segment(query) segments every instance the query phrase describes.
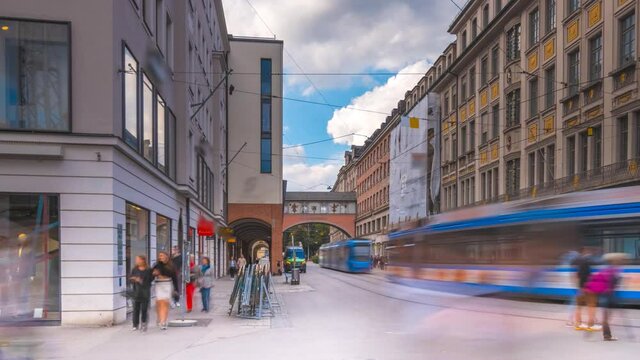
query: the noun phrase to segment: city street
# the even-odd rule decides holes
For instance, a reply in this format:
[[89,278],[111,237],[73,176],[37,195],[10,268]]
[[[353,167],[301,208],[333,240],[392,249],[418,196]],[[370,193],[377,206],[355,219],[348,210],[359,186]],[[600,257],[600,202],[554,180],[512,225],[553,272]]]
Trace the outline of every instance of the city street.
[[602,342],[601,333],[581,333],[565,326],[567,308],[562,305],[465,296],[413,288],[387,282],[380,272],[368,275],[350,274],[310,266],[299,286],[285,285],[282,278],[277,278],[276,286],[284,302],[283,313],[272,319],[249,320],[226,316],[228,295],[232,283],[227,279],[219,280],[214,292],[214,313],[204,315],[195,312],[189,318],[199,318],[203,326],[188,328],[171,328],[165,333],[152,326],[146,334],[130,332],[129,324],[106,328],[88,328],[57,327],[18,329],[30,335],[22,342],[36,341],[37,358],[92,359],[222,359],[256,357],[263,359],[526,359],[560,358],[575,359],[636,359],[638,343],[629,339],[630,331],[638,332],[640,324],[640,311],[624,310],[625,320],[616,317],[614,324],[625,324],[633,327],[614,326],[614,334],[621,339],[617,342]]

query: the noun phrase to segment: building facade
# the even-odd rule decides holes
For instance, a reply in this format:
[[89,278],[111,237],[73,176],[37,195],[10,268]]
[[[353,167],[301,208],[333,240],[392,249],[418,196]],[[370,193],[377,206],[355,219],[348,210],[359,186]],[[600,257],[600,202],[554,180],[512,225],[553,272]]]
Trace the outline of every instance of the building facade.
[[[0,183],[0,257],[11,260],[1,266],[12,274],[2,286],[3,295],[0,316],[15,319],[85,325],[107,325],[125,321],[130,305],[121,294],[127,286],[127,274],[136,255],[145,255],[152,264],[160,252],[179,246],[198,257],[209,256],[218,277],[227,271],[230,246],[214,231],[227,225],[232,212],[227,203],[268,203],[282,209],[281,164],[274,155],[250,158],[246,154],[266,149],[263,139],[273,139],[268,150],[281,148],[281,102],[273,100],[271,122],[261,116],[260,106],[270,95],[259,77],[246,83],[233,78],[237,90],[264,95],[234,104],[244,110],[234,114],[227,104],[233,90],[228,72],[232,62],[238,72],[259,71],[264,58],[273,58],[273,72],[281,72],[282,43],[277,44],[275,53],[258,42],[229,42],[221,0],[122,0],[93,2],[66,0],[52,4],[36,0],[4,1],[0,29]],[[228,154],[239,149],[245,140],[243,152],[237,153],[237,162],[258,169],[272,158],[269,180],[253,178],[257,188],[267,181],[261,192],[248,192],[240,179],[247,175],[239,168],[228,168]],[[281,95],[281,82],[273,82],[272,93]],[[261,124],[273,124],[271,134],[260,128]],[[243,111],[253,102],[256,109]],[[232,48],[240,55],[231,57]]]
[[[282,234],[283,206],[285,187],[282,178],[282,101],[283,41],[264,38],[252,38],[231,36],[229,61],[231,68],[239,75],[231,75],[229,81],[229,109],[230,113],[229,134],[229,223],[234,232],[236,242],[234,246],[236,257],[242,253],[246,258],[253,260],[259,246],[270,248],[270,259],[274,271],[282,261],[283,251]],[[260,74],[255,76],[246,74]]]
[[[396,119],[401,110],[395,110],[365,142],[354,165],[357,200],[356,231],[356,237],[373,240],[374,255],[381,255],[383,244],[386,240],[389,221],[389,185],[390,163],[390,137],[392,129],[397,123]],[[401,101],[399,106],[404,105]]]
[[435,77],[430,90],[441,94],[442,122],[442,188],[441,207],[442,211],[483,203],[536,197],[543,195],[639,183],[638,162],[640,158],[640,98],[638,90],[638,2],[630,0],[610,1],[560,1],[550,0],[478,1],[468,2],[448,31],[457,36],[450,61],[447,52],[434,66],[442,69]]

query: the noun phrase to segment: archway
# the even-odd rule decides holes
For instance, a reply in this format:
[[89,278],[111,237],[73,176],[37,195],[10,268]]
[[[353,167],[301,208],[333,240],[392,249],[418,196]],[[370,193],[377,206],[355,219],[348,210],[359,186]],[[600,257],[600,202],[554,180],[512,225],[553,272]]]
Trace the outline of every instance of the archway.
[[291,246],[303,246],[306,257],[311,259],[317,254],[321,245],[332,241],[337,241],[351,238],[350,234],[345,230],[327,222],[303,222],[288,227],[283,233],[284,248]]
[[258,245],[263,248],[267,248],[270,253],[271,243],[271,226],[267,223],[258,219],[246,218],[232,222],[230,226],[236,239],[236,244],[235,242],[233,252],[237,258],[241,254],[246,258],[248,262],[255,262],[256,258],[256,253],[254,251]]

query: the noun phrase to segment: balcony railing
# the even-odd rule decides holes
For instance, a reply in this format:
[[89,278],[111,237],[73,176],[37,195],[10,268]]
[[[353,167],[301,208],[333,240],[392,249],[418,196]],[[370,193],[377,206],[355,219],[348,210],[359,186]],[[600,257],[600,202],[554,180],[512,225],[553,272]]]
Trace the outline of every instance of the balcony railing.
[[446,210],[452,210],[493,203],[540,197],[550,195],[556,195],[576,191],[590,190],[623,184],[634,181],[640,181],[640,158],[635,158],[594,169],[522,189],[512,194],[505,194],[455,208]]

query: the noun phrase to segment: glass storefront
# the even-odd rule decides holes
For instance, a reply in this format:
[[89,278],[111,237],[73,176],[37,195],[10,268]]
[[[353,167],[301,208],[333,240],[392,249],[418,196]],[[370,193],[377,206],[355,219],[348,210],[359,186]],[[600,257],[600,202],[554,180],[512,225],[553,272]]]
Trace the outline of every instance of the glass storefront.
[[170,238],[171,230],[171,220],[168,218],[157,214],[156,219],[156,260],[160,252],[165,252],[171,255],[171,236]]
[[0,194],[0,323],[13,322],[23,322],[45,320],[60,321],[60,242],[59,203],[57,195],[41,194]]
[[127,273],[133,268],[136,256],[142,255],[149,258],[149,211],[130,203],[127,203],[126,208],[126,269]]

